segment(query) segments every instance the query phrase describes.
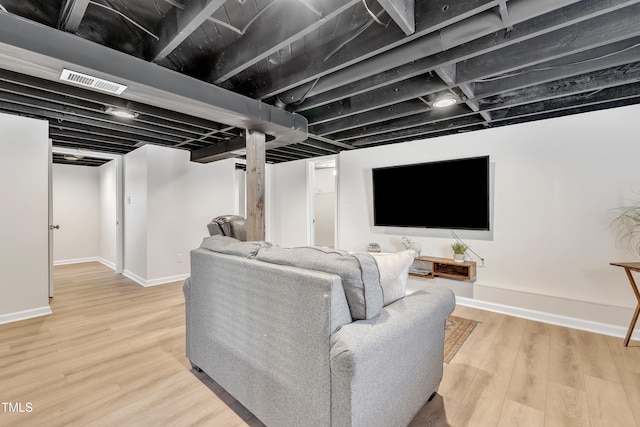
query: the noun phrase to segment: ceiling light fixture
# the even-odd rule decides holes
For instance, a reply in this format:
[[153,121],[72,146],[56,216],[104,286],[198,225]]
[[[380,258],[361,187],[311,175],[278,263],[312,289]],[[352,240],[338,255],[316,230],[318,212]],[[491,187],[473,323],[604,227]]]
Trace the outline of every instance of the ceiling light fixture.
[[113,107],[108,107],[105,111],[106,113],[119,117],[123,118],[132,119],[138,117],[138,113],[126,109]]
[[456,98],[451,94],[446,94],[444,95],[439,97],[432,103],[433,107],[438,108],[449,107],[447,106],[455,105],[457,102]]

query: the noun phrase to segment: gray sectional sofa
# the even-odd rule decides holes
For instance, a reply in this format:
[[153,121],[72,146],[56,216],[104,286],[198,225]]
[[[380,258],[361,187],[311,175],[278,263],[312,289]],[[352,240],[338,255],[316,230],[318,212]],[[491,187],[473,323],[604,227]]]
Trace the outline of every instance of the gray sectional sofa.
[[266,242],[242,242],[228,237],[212,236],[204,239],[201,247],[191,252],[191,277],[185,281],[187,355],[193,366],[205,372],[269,427],[315,427],[332,426],[385,427],[406,426],[437,389],[443,374],[443,349],[445,320],[455,306],[454,294],[446,288],[426,284],[423,290],[404,296],[402,283],[411,260],[411,252],[375,256],[318,248],[278,248]]

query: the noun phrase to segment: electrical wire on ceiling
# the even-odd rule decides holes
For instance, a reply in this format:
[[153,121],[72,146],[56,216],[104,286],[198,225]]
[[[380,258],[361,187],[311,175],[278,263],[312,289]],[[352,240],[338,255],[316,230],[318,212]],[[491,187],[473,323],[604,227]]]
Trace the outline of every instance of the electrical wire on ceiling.
[[[335,49],[330,52],[323,58],[323,62],[325,62],[333,56],[346,45],[349,43],[361,34],[375,22],[379,22],[379,20],[374,20],[370,20],[353,34],[353,35],[343,42],[338,45]],[[379,16],[386,12],[383,10],[379,11]]]
[[640,42],[633,45],[619,50],[614,52],[596,57],[561,65],[552,66],[523,70],[516,72],[493,77],[475,80],[475,82],[490,82],[521,75],[535,72],[546,71],[561,68],[568,66],[573,66],[600,60],[616,55],[635,48],[640,47]]
[[315,87],[319,81],[321,77],[317,77],[314,82],[310,85],[308,89],[299,100],[295,103],[293,104],[298,105],[301,103],[307,98],[309,94]]
[[237,33],[238,34],[242,35],[243,34],[242,30],[239,29],[225,22],[209,16],[208,20],[215,23],[220,25]]
[[370,15],[374,21],[381,25],[386,26],[384,27],[388,26],[388,25],[390,21],[385,24],[370,10],[366,2],[366,0],[362,0],[362,2],[366,10]]
[[89,4],[101,7],[117,14],[129,22],[149,35],[158,41],[160,38],[136,22],[132,19],[117,10],[105,5],[89,0]]
[[269,8],[276,3],[277,0],[274,0],[257,13],[245,26],[241,31],[242,34],[244,34],[248,28],[250,26]]

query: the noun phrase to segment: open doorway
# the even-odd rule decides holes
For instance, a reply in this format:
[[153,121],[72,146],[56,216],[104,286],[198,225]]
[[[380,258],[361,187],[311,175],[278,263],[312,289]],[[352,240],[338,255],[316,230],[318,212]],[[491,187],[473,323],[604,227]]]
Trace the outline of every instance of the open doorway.
[[309,162],[309,181],[308,194],[310,194],[310,210],[311,214],[310,233],[310,245],[323,246],[335,248],[336,242],[337,189],[337,175],[336,162],[335,158],[323,158]]
[[[89,153],[58,147],[52,147],[51,169],[55,169],[50,180],[52,184],[49,193],[50,205],[49,244],[49,293],[52,298],[54,293],[53,266],[60,264],[91,261],[99,261],[112,268],[118,273],[122,273],[123,268],[122,185],[122,156],[113,154],[93,152]],[[92,159],[95,159],[94,167],[91,167]],[[72,161],[74,156],[81,161]],[[55,157],[56,163],[52,164]],[[91,245],[87,244],[91,240]]]

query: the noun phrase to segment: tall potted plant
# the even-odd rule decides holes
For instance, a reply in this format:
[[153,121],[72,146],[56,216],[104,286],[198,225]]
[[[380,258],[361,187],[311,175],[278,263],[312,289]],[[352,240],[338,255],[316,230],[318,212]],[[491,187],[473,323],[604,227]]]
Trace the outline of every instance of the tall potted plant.
[[454,255],[454,261],[457,262],[464,262],[465,253],[468,248],[468,246],[463,243],[460,242],[456,242],[451,245]]

